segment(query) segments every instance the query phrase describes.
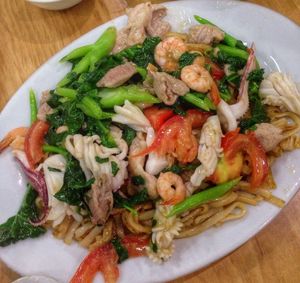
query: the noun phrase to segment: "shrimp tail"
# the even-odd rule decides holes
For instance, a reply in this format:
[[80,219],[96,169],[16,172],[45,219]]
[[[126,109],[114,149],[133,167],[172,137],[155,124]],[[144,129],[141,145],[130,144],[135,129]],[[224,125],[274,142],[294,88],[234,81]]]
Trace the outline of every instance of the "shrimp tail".
[[17,137],[25,137],[27,133],[28,128],[26,127],[18,127],[20,128],[16,128],[7,133],[7,134],[0,142],[0,153],[6,149]]

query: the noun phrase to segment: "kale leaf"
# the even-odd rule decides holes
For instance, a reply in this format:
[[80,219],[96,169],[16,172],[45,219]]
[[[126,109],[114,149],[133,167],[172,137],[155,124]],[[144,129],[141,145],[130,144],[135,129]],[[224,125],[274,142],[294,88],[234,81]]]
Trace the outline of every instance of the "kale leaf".
[[136,136],[136,131],[129,127],[125,125],[121,128],[123,128],[122,137],[126,142],[128,145],[129,146],[130,146],[133,140]]
[[149,63],[153,64],[155,63],[154,56],[154,51],[157,44],[162,40],[158,37],[147,37],[144,41],[142,45],[135,45],[124,50],[117,54],[117,56],[125,58],[135,63],[137,66],[145,68],[147,67]]
[[90,188],[95,179],[91,179],[87,181],[78,161],[69,154],[68,153],[67,160],[66,169],[64,177],[64,182],[63,187],[53,196],[56,198],[61,201],[62,201],[71,205],[75,205],[81,207],[85,207],[84,195]]
[[114,237],[111,242],[116,251],[118,255],[118,263],[122,263],[124,260],[128,259],[129,255],[128,256],[128,251],[122,244],[119,238],[120,237]]
[[114,206],[120,208],[128,207],[132,208],[136,205],[144,202],[149,200],[149,195],[148,197],[147,189],[144,189],[140,191],[140,192],[133,196],[128,199],[124,198],[118,193],[114,193]]
[[131,179],[132,183],[137,186],[142,185],[146,184],[145,183],[145,180],[142,176],[138,175],[137,176],[133,176]]
[[110,132],[109,127],[110,123],[102,121],[88,117],[86,121],[86,126],[84,130],[83,128],[83,134],[86,135],[92,136],[93,135],[99,135],[101,142],[105,147],[112,148],[117,147],[117,145],[115,141]]
[[249,129],[249,130],[254,129],[254,128],[256,124],[269,121],[269,117],[268,117],[264,106],[261,101],[259,94],[259,87],[263,79],[264,70],[262,69],[256,69],[251,72],[248,77],[249,85],[248,92],[249,90],[249,98],[250,106],[251,118],[246,118],[241,120],[239,124],[240,129],[241,127],[241,132],[244,132]]
[[30,224],[29,220],[36,220],[38,217],[38,212],[35,204],[35,200],[37,196],[37,194],[32,187],[28,185],[27,191],[24,198],[21,206],[18,212],[15,216],[11,217],[4,223],[0,225],[0,246],[6,246],[16,242],[20,240],[23,240],[27,238],[34,238],[39,236],[45,233],[46,229],[40,226],[37,227]]
[[236,71],[243,69],[246,64],[247,61],[245,59],[237,57],[232,57],[228,56],[225,52],[221,51],[219,51],[216,57],[212,56],[213,61],[215,61],[219,64],[228,64],[230,65],[229,69],[231,70],[229,71],[238,72]]
[[192,170],[196,169],[199,165],[197,164],[193,164],[183,165],[175,164],[170,167],[165,168],[162,172],[171,172],[176,174],[180,174],[184,171]]
[[192,53],[186,52],[182,54],[179,59],[179,68],[181,69],[186,66],[193,64],[193,62],[197,56],[198,56],[200,55],[196,53]]

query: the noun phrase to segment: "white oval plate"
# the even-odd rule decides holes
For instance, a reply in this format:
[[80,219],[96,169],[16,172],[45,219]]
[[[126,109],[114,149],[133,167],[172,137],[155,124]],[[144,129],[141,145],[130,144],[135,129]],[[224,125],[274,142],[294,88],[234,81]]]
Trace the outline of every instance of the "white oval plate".
[[[197,14],[209,19],[236,37],[248,42],[255,42],[259,61],[266,71],[279,70],[292,74],[296,80],[300,81],[299,65],[300,59],[300,30],[298,26],[282,16],[262,7],[242,2],[226,1],[179,1],[165,4],[169,9],[168,18],[176,31],[186,30],[190,24],[194,24],[193,15]],[[249,207],[249,213],[241,220],[230,222],[219,228],[213,228],[197,236],[187,239],[176,241],[176,251],[171,260],[161,265],[154,264],[147,257],[127,260],[120,267],[120,282],[129,282],[134,283],[167,281],[204,267],[229,253],[244,243],[258,232],[276,216],[280,210],[269,203],[264,202],[256,207]],[[87,252],[74,243],[70,246],[65,245],[62,241],[56,239],[48,232],[45,236],[35,239],[29,239],[4,248],[0,248],[0,258],[13,269],[23,275],[44,275],[53,277],[62,282],[68,281]],[[126,22],[126,17],[122,16],[99,27],[84,35],[59,52],[35,72],[23,85],[12,98],[3,111],[0,118],[0,137],[4,136],[7,131],[18,126],[29,124],[29,116],[28,93],[32,86],[39,94],[43,90],[53,88],[68,70],[70,66],[59,63],[59,59],[76,47],[93,42],[109,26],[114,25],[120,29]],[[0,187],[0,224],[16,213],[25,190],[25,181],[8,150],[0,157],[0,170],[1,174]],[[272,169],[278,186],[274,194],[288,202],[296,192],[299,186],[300,176],[300,150],[284,154],[274,165]],[[100,274],[95,281],[101,282]]]

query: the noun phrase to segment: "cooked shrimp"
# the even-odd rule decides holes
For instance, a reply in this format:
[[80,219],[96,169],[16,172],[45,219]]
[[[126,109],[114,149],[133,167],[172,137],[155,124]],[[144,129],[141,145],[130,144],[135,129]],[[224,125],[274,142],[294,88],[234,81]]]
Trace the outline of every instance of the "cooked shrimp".
[[20,128],[16,128],[7,133],[7,134],[0,142],[0,153],[5,149],[15,140],[19,137],[25,137],[27,132],[28,128],[24,127],[18,127]]
[[182,178],[178,175],[171,172],[167,172],[165,173],[161,173],[157,181],[157,191],[160,196],[164,201],[165,206],[166,205],[173,205],[180,202],[184,200],[186,196],[186,187],[183,182]]
[[211,88],[212,82],[213,81],[211,76],[207,70],[203,67],[198,64],[194,64],[192,65],[186,66],[182,69],[181,74],[181,80],[184,82],[192,89],[199,92],[204,92],[204,93],[208,92]]
[[183,53],[187,51],[187,48],[183,40],[178,37],[167,37],[156,46],[154,55],[156,63],[165,71],[170,72],[174,71],[178,69],[178,61],[180,57]]

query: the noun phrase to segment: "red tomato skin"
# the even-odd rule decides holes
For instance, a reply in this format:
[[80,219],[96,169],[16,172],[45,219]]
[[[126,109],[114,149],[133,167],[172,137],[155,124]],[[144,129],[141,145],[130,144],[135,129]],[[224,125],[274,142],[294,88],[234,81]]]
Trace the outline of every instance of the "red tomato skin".
[[151,106],[153,107],[146,108],[144,111],[144,113],[147,118],[150,122],[155,131],[158,131],[160,128],[164,123],[167,120],[171,117],[175,115],[174,114],[172,110],[167,108],[160,108],[156,106]]
[[43,121],[39,120],[38,120],[32,124],[27,133],[25,137],[24,148],[25,153],[30,166],[32,169],[39,162],[41,161],[44,156],[43,149],[42,151],[42,146],[44,142],[44,138],[47,133],[49,128],[49,124]]
[[122,239],[122,243],[128,251],[128,253],[129,257],[133,257],[144,256],[146,247],[149,246],[149,238],[147,237],[140,236],[130,234],[132,235],[127,235]]
[[95,276],[98,271],[102,272],[106,283],[116,283],[119,276],[119,271],[117,263],[118,261],[118,256],[116,252],[111,243],[108,243],[101,247],[94,250],[87,255],[82,262],[78,268],[76,272],[70,281],[70,283],[92,283]]
[[195,109],[189,109],[188,111],[187,109],[187,114],[185,118],[189,120],[190,120],[192,128],[194,129],[201,128],[211,114],[212,113],[206,112],[205,112]]
[[242,151],[249,155],[252,169],[252,173],[250,179],[250,184],[252,189],[259,187],[263,182],[267,176],[269,171],[269,167],[266,154],[262,146],[256,138],[254,133],[252,132],[245,134],[239,134],[237,130],[227,133],[224,139],[226,139],[222,143],[223,148],[225,157],[229,159],[234,158],[237,153]]

